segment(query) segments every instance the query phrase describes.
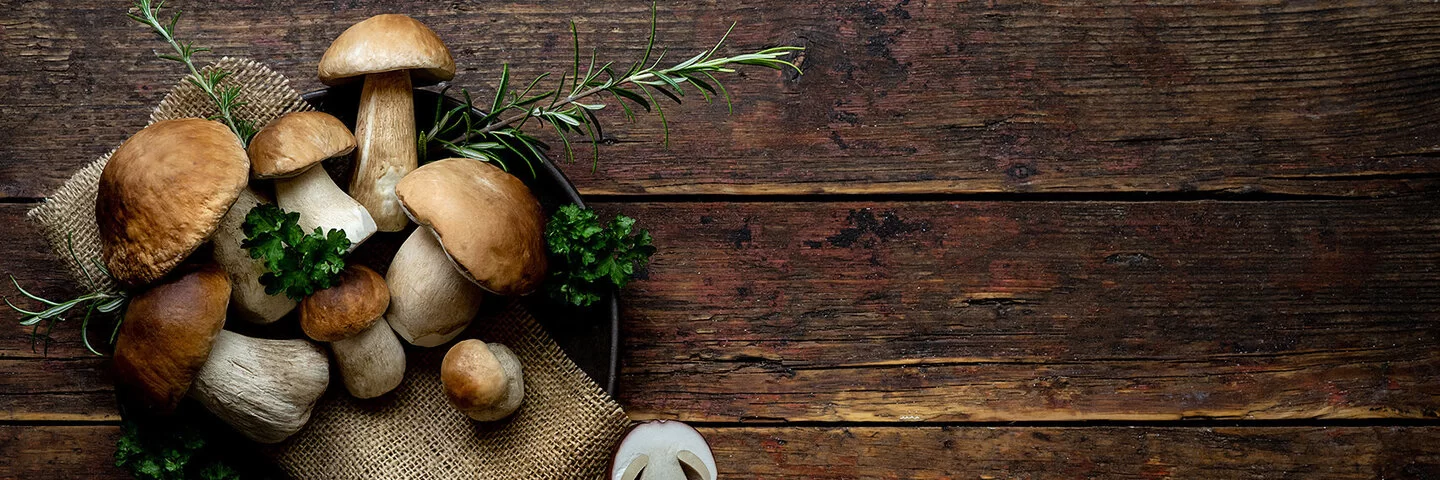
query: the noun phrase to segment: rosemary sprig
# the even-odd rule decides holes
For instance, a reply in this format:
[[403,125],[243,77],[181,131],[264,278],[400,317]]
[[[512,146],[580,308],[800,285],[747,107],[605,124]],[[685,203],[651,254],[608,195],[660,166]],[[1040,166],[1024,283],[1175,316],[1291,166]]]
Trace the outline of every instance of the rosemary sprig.
[[480,118],[472,118],[469,111],[475,106],[468,91],[464,92],[465,104],[445,112],[437,105],[434,127],[420,134],[418,141],[422,159],[429,144],[434,143],[460,156],[494,162],[507,169],[501,156],[512,154],[526,161],[534,173],[533,163],[544,161],[540,151],[550,147],[521,129],[532,119],[555,130],[570,160],[574,162],[574,152],[569,139],[570,135],[584,136],[591,144],[598,167],[599,146],[604,136],[596,113],[607,106],[602,94],[610,94],[627,119],[635,120],[638,108],[655,112],[663,125],[665,146],[669,146],[669,123],[656,93],[679,104],[686,94],[683,84],[691,84],[707,104],[722,97],[733,114],[733,104],[727,89],[714,74],[736,72],[735,66],[746,65],[782,70],[789,67],[799,73],[801,68],[784,57],[793,52],[803,51],[805,47],[781,46],[724,58],[716,56],[736,24],[711,48],[671,66],[660,67],[667,51],[662,49],[655,55],[657,15],[653,4],[649,35],[642,57],[622,72],[616,70],[613,63],[597,64],[597,53],[593,48],[583,75],[578,32],[571,22],[574,51],[572,70],[561,74],[556,88],[536,92],[536,86],[551,74],[543,73],[518,90],[511,88],[508,65],[502,65],[501,76],[487,114]]
[[[103,355],[90,342],[88,330],[91,319],[97,313],[122,317],[124,309],[130,298],[124,293],[113,293],[98,289],[65,301],[53,301],[31,293],[23,288],[14,277],[10,276],[11,281],[20,293],[33,301],[40,302],[45,308],[36,312],[17,306],[7,298],[4,301],[9,308],[23,316],[20,322],[21,326],[31,326],[32,351],[36,350],[36,344],[43,340],[46,354],[53,340],[49,335],[57,322],[66,321],[65,315],[73,310],[84,310],[81,325],[81,336],[84,346],[91,352],[97,355]],[[67,237],[67,248],[74,262],[81,270],[91,285],[95,285],[94,278],[85,264],[76,256],[71,239]],[[103,264],[92,259],[91,263],[97,267],[100,272],[113,280],[114,278]],[[120,322],[116,321],[108,342],[113,344],[118,333]]]
[[236,118],[234,111],[247,103],[240,100],[241,87],[237,86],[223,87],[219,84],[231,74],[217,67],[202,73],[192,61],[193,54],[211,51],[205,47],[196,47],[192,41],[180,42],[175,38],[174,29],[180,18],[181,12],[177,10],[165,21],[160,20],[165,0],[154,3],[150,0],[136,0],[133,6],[139,13],[126,13],[130,18],[152,29],[173,48],[176,54],[155,54],[160,58],[177,62],[186,66],[190,73],[185,79],[202,90],[216,105],[218,112],[210,120],[222,120],[246,145],[258,130],[252,121]]

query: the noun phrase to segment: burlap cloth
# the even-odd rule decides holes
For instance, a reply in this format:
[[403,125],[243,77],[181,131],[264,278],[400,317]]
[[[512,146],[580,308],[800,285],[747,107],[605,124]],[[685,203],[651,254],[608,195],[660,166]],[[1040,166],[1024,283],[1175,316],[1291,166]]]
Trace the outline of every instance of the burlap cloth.
[[[316,406],[309,424],[298,434],[271,451],[280,467],[297,479],[395,479],[428,478],[527,479],[600,478],[612,446],[629,422],[620,406],[566,356],[529,313],[515,302],[490,318],[479,318],[467,335],[509,345],[522,361],[526,395],[523,407],[507,420],[484,424],[473,422],[447,405],[439,379],[439,364],[445,348],[411,350],[405,381],[395,392],[374,400],[358,402],[334,387]],[[58,256],[64,259],[76,281],[90,288],[114,291],[117,287],[108,279],[73,263],[66,243],[73,242],[75,258],[99,258],[99,243],[94,211],[98,179],[108,158],[108,153],[77,172],[44,203],[27,214],[38,225]],[[235,113],[262,125],[285,113],[310,109],[283,77],[257,62],[226,57],[214,65],[234,73],[225,82],[241,85],[246,105]],[[189,117],[206,117],[215,113],[213,105],[198,88],[184,81],[177,84],[152,113],[150,121]]]

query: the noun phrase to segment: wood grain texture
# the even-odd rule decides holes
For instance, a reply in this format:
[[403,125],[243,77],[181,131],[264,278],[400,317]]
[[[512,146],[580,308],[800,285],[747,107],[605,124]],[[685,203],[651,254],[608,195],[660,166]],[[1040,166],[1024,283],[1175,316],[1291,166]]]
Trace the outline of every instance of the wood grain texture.
[[[1422,196],[1401,199],[1274,202],[1081,202],[661,203],[600,205],[640,218],[662,248],[646,278],[624,293],[621,400],[632,416],[703,421],[796,421],[901,422],[1355,418],[1436,418],[1440,405],[1440,324],[1440,219],[1434,216],[1440,197]],[[29,353],[23,331],[11,324],[1,399],[10,406],[10,419],[111,418],[113,407],[64,403],[66,396],[106,392],[105,365],[80,349],[73,325],[63,327],[49,358]],[[58,285],[60,273],[45,256],[0,257],[0,269],[41,285]],[[21,205],[0,205],[0,224],[17,224]]]
[[[1306,478],[1349,479],[1419,479],[1440,476],[1440,432],[1433,427],[1125,428],[982,428],[701,428],[715,454],[721,479],[1008,478],[1188,478],[1208,480]],[[113,466],[113,445],[120,432],[116,426],[58,426],[26,427],[0,426],[0,478],[130,478]]]
[[[659,38],[676,52],[699,51],[721,36],[730,21],[741,22],[731,40],[732,52],[784,43],[806,46],[803,76],[753,70],[730,85],[738,100],[734,116],[694,100],[670,111],[676,143],[660,149],[660,123],[653,117],[628,125],[614,114],[598,172],[581,163],[567,169],[585,193],[731,193],[735,194],[949,192],[1269,192],[1335,195],[1377,195],[1434,189],[1440,181],[1440,104],[1440,3],[1348,0],[1323,5],[1262,0],[1231,2],[1147,2],[1140,4],[880,0],[872,2],[747,2],[667,2],[660,6]],[[113,3],[36,1],[12,6],[0,28],[0,107],[0,197],[42,197],[84,163],[113,147],[143,124],[150,108],[180,73],[174,64],[151,57],[160,44]],[[598,45],[602,58],[624,61],[639,54],[650,2],[541,2],[499,5],[479,2],[361,1],[280,2],[265,0],[190,5],[179,32],[225,55],[248,56],[270,64],[304,89],[317,88],[315,65],[327,45],[344,27],[376,13],[404,11],[426,22],[448,42],[462,68],[454,84],[473,87],[483,97],[501,62],[511,62],[516,79],[565,68],[569,54],[566,20],[575,19],[585,45]]]
[[1440,322],[1440,220],[1433,214],[1440,199],[1432,196],[1385,200],[1281,202],[1059,202],[632,204],[602,206],[643,219],[661,249],[646,278],[624,294],[621,399],[630,415],[700,421],[874,421],[897,422],[1347,418],[1436,418],[1440,405]]

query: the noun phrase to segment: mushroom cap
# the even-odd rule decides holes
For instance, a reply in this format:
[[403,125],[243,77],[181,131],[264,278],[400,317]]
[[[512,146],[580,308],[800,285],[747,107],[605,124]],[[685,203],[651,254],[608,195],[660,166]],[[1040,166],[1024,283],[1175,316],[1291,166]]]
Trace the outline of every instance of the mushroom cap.
[[307,336],[317,341],[332,342],[353,336],[367,329],[383,316],[390,303],[390,293],[385,281],[376,271],[362,265],[349,265],[342,271],[339,282],[334,287],[317,291],[302,302],[299,317],[301,327]]
[[475,420],[488,421],[504,418],[515,411],[523,401],[523,376],[520,362],[511,350],[500,344],[488,344],[478,339],[469,339],[457,343],[449,350],[442,361],[441,370],[441,380],[447,399],[458,410]]
[[547,265],[542,241],[544,220],[538,200],[519,179],[490,164],[470,159],[452,158],[431,163],[414,170],[399,181],[395,190],[407,214],[418,224],[431,228],[452,261],[462,274],[486,290],[501,295],[521,295],[533,291],[544,278]]
[[358,76],[401,70],[411,71],[413,80],[420,85],[430,84],[454,78],[456,66],[450,52],[435,32],[420,22],[406,15],[394,14],[381,14],[354,24],[337,37],[323,55],[318,67],[319,79],[326,85],[338,85]]
[[147,404],[161,412],[172,412],[189,389],[197,373],[209,357],[215,337],[224,325],[231,289],[228,275],[216,265],[207,265],[171,277],[136,296],[129,303],[116,342],[114,356],[115,371],[120,384]]
[[207,240],[217,229],[222,219],[248,182],[249,163],[244,146],[228,128],[215,121],[190,118],[156,122],[131,136],[112,154],[100,177],[95,211],[102,248],[102,257],[112,275],[125,285],[138,286],[159,280]]
[[254,176],[261,179],[283,178],[296,176],[326,159],[349,154],[356,146],[356,138],[338,118],[323,112],[307,111],[286,114],[268,124],[254,136],[247,149]]

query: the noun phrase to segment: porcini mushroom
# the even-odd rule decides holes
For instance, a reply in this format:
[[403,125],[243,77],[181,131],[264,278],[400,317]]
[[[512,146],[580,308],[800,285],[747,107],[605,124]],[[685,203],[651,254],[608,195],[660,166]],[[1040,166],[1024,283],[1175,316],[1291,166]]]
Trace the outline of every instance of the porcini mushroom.
[[112,154],[99,179],[95,210],[103,259],[110,273],[124,285],[139,286],[159,280],[210,238],[248,180],[249,162],[240,140],[223,124],[208,120],[189,118],[156,122],[131,136]]
[[320,347],[306,340],[299,339],[279,340],[254,338],[223,330],[216,337],[209,359],[199,371],[190,394],[209,411],[247,437],[259,443],[277,443],[296,433],[308,422],[313,406],[326,389],[329,379],[328,359]]
[[351,26],[337,37],[321,58],[318,69],[320,80],[327,85],[337,85],[363,77],[363,85],[356,125],[356,135],[359,145],[349,188],[350,194],[369,210],[381,231],[398,231],[406,227],[407,221],[394,195],[394,185],[417,165],[417,156],[412,85],[425,85],[452,79],[455,73],[455,63],[448,49],[435,33],[419,21],[405,15],[385,14],[375,16]]
[[300,312],[300,325],[307,336],[316,341],[329,342],[346,389],[356,398],[373,398],[393,390],[403,379],[406,361],[402,345],[383,316],[389,304],[390,296],[384,279],[370,268],[358,265],[350,265],[342,272],[337,286],[315,292],[303,301]]
[[676,421],[659,420],[637,424],[619,443],[611,464],[610,480],[716,480],[718,475],[714,458],[708,444],[698,431],[686,424]]
[[259,283],[259,278],[268,271],[263,262],[250,256],[249,251],[240,245],[244,239],[243,224],[248,212],[260,203],[267,203],[252,188],[244,188],[228,213],[223,218],[219,228],[212,238],[213,255],[215,260],[229,275],[231,286],[231,309],[243,320],[262,325],[272,323],[294,309],[298,303],[284,295],[268,295],[263,285]]
[[308,233],[319,227],[324,233],[334,228],[343,231],[351,243],[352,250],[376,232],[376,223],[366,208],[339,188],[320,164],[324,160],[349,154],[356,146],[355,138],[340,120],[326,113],[309,111],[290,113],[270,123],[254,136],[248,148],[255,178],[275,180],[276,199],[279,208],[300,214],[298,225]]
[[454,408],[476,421],[495,421],[509,416],[523,403],[524,391],[523,371],[519,360],[507,346],[474,339],[468,339],[455,344],[443,358],[441,368],[441,380],[447,399]]
[[131,299],[121,324],[115,346],[114,365],[117,382],[125,396],[138,399],[147,407],[161,414],[172,412],[190,389],[197,374],[210,356],[215,336],[223,328],[231,289],[226,273],[214,265],[206,265],[170,277]]
[[522,295],[533,291],[544,277],[546,262],[542,242],[544,220],[537,200],[520,180],[492,165],[468,159],[445,159],[416,169],[395,187],[406,214],[420,225],[394,255],[387,278],[393,300],[387,318],[397,333],[408,342],[421,346],[436,346],[456,337],[472,319],[481,300],[479,288],[500,295]]

